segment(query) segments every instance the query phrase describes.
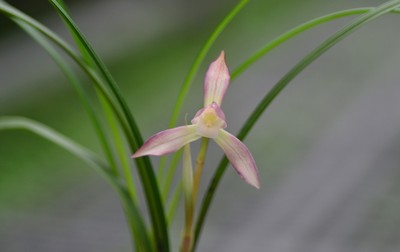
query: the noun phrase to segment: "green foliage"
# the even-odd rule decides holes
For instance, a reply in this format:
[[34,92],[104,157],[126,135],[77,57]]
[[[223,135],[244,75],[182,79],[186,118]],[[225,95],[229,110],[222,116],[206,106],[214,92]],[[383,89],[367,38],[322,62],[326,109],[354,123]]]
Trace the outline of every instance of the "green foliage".
[[[134,181],[131,171],[132,163],[128,157],[128,153],[134,153],[143,143],[142,134],[118,86],[107,68],[83,34],[61,0],[49,0],[65,24],[75,42],[78,51],[45,26],[15,8],[0,0],[0,12],[14,21],[51,55],[55,62],[62,70],[77,92],[93,125],[105,156],[105,160],[96,154],[65,136],[42,124],[26,118],[18,117],[0,117],[0,130],[16,129],[29,131],[50,141],[86,162],[105,178],[120,197],[128,222],[136,251],[170,251],[169,231],[166,215],[167,200],[181,153],[175,155],[167,171],[166,180],[156,179],[149,157],[135,159],[136,165],[147,204],[152,225],[146,225],[144,214],[137,207],[136,190],[138,186]],[[400,0],[388,1],[377,8],[362,8],[340,11],[317,18],[302,24],[272,40],[242,63],[232,74],[232,79],[236,78],[256,61],[278,46],[309,29],[336,19],[353,15],[361,15],[331,36],[297,63],[291,70],[287,72],[265,96],[247,120],[237,136],[240,139],[244,139],[271,103],[289,83],[318,57],[362,26],[388,12],[399,13]],[[200,50],[186,76],[181,88],[169,123],[170,128],[175,126],[180,115],[183,104],[195,77],[214,43],[228,25],[247,4],[250,0],[241,0],[222,20]],[[190,226],[184,232],[190,235],[194,231],[194,251],[197,244],[211,203],[228,163],[227,159],[223,157],[210,183],[202,202],[194,230]],[[48,42],[52,42],[68,55],[91,80],[94,86],[86,90],[67,60],[60,55],[53,44]],[[175,190],[168,216],[168,222],[171,222],[179,202],[182,185],[180,183]],[[185,195],[189,202],[188,211],[193,215],[195,202],[191,202],[191,195]],[[162,176],[166,160],[162,158],[160,168]],[[161,185],[163,189],[162,196],[159,189]],[[186,162],[190,155],[186,152]],[[188,171],[185,175],[194,176]],[[186,186],[186,192],[192,192]]]

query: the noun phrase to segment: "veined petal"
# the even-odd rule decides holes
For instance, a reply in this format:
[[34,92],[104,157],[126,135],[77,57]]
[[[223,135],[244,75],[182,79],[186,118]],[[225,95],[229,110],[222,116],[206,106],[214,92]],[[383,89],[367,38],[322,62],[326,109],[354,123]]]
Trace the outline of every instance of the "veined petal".
[[217,144],[222,148],[231,164],[240,176],[248,183],[258,189],[260,188],[260,184],[259,180],[257,167],[255,162],[250,152],[246,146],[238,139],[234,136],[222,129],[221,129],[218,137],[214,139]]
[[206,74],[204,88],[204,107],[213,103],[214,102],[221,106],[221,104],[229,84],[230,76],[228,68],[225,61],[225,55],[223,50],[219,57],[215,61],[211,63]]
[[167,154],[175,151],[179,149],[186,144],[196,140],[201,137],[197,133],[197,125],[189,125],[187,126],[183,126],[162,131],[156,134],[151,137],[144,143],[142,147],[137,150],[132,156],[132,158],[135,158],[147,155],[152,155],[159,156]]

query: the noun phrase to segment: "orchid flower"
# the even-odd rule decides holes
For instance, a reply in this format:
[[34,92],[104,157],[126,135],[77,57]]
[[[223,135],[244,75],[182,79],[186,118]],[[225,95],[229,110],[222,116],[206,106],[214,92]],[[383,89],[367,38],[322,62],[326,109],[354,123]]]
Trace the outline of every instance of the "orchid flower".
[[231,164],[238,174],[249,184],[257,188],[260,186],[257,167],[255,162],[249,150],[242,142],[233,135],[224,130],[227,126],[224,112],[220,107],[230,81],[230,77],[228,68],[225,62],[225,56],[223,50],[219,57],[210,65],[205,77],[204,92],[204,107],[197,112],[191,121],[191,125],[182,126],[159,132],[148,139],[132,156],[134,158],[149,155],[161,156],[176,151],[185,145],[202,137],[211,138],[221,147]]

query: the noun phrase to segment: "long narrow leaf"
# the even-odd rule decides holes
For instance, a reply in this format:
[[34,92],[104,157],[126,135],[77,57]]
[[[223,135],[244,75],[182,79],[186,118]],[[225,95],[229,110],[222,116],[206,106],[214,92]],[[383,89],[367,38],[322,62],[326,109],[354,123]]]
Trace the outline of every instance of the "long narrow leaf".
[[[7,16],[16,18],[32,26],[54,42],[72,58],[93,81],[100,89],[104,93],[110,104],[114,105],[113,109],[122,124],[124,131],[129,133],[129,127],[123,123],[126,123],[124,117],[119,113],[119,109],[115,107],[115,103],[113,100],[113,96],[109,93],[108,89],[104,86],[102,81],[96,73],[89,67],[81,59],[68,44],[50,30],[35,20],[9,5],[0,1],[0,12],[4,13]],[[157,219],[156,222],[158,226],[163,227],[165,222],[165,218],[163,218],[163,210],[159,194],[158,190],[154,185],[156,185],[153,171],[144,167],[151,167],[151,164],[148,158],[136,159],[139,167],[139,172],[146,194],[150,210],[152,215],[152,220]],[[132,135],[128,135],[132,147],[132,142],[134,142],[134,138]],[[140,138],[137,142],[138,144],[142,141]],[[156,228],[159,230],[163,230],[163,228]],[[131,119],[129,124],[132,124]],[[135,145],[137,149],[136,143]],[[126,108],[125,113],[126,115]]]
[[[101,144],[106,155],[107,159],[110,164],[115,164],[115,161],[111,153],[108,142],[100,123],[100,120],[96,114],[94,106],[90,101],[89,96],[82,87],[82,85],[69,66],[67,62],[62,59],[62,58],[52,45],[38,32],[30,26],[23,22],[16,19],[12,19],[39,44],[44,48],[59,67],[73,86],[80,98],[93,124],[98,137],[99,137]],[[110,166],[114,169],[113,165]]]
[[[169,251],[169,241],[167,228],[164,208],[162,204],[160,193],[156,182],[155,175],[148,157],[135,159],[144,189],[149,209],[156,240],[156,246],[158,251]],[[129,141],[132,149],[132,154],[136,150],[144,143],[138,127],[125,101],[122,96],[120,91],[114,80],[104,64],[95,52],[89,43],[68,14],[56,0],[50,0],[51,2],[63,19],[69,26],[81,43],[86,49],[88,53],[102,74],[113,93],[117,99],[127,121],[129,125],[129,128],[134,136],[133,141]]]
[[[112,109],[108,103],[106,99],[101,92],[97,92],[100,102],[103,107],[104,114],[106,118],[112,133],[112,137],[119,159],[120,163],[123,168],[124,175],[128,189],[128,190],[133,201],[136,202],[136,192],[130,167],[127,152],[126,154],[124,143],[118,126],[113,113]],[[80,52],[83,58],[89,66],[94,67],[95,64],[85,46],[73,27],[66,21],[68,20],[63,19]],[[65,12],[69,15],[69,12],[63,0],[57,0],[57,1]],[[108,148],[110,148],[111,144],[112,143],[108,144]]]
[[[53,47],[41,34],[31,27],[24,23],[18,20],[13,20],[24,30],[42,46],[59,66],[72,84],[77,92],[93,124],[109,163],[111,167],[111,171],[115,177],[118,173],[118,172],[113,155],[112,154],[103,128],[100,123],[100,121],[93,107],[88,96],[71,69],[70,68],[67,62],[66,63]],[[136,246],[149,247],[142,243],[150,240],[146,231],[146,230],[137,231],[133,229],[137,227],[133,223],[137,217],[143,219],[139,214],[132,215],[133,212],[126,209],[130,203],[125,201],[129,200],[123,197],[122,202],[125,209],[125,213],[130,224],[132,234],[132,238]],[[128,184],[128,196],[132,196],[132,191]],[[135,199],[134,194],[131,198]],[[140,237],[136,235],[140,233]],[[136,205],[135,201],[132,202]]]
[[[103,96],[101,92],[97,92],[105,114],[107,120],[111,129],[112,134],[112,138],[114,141],[120,162],[122,167],[129,192],[133,201],[136,202],[136,191],[131,171],[129,156],[126,152],[123,138],[121,135],[120,130],[113,114],[112,109],[108,103],[106,98]],[[79,35],[67,20],[63,18],[63,20],[70,32],[70,33],[79,49],[80,52],[85,61],[92,67],[94,67],[95,63],[84,42],[86,42],[81,40]],[[63,0],[57,0],[60,5],[67,14],[70,15],[66,5]]]
[[[277,37],[268,43],[255,53],[251,56],[234,70],[231,75],[231,81],[232,81],[259,59],[264,56],[273,49],[282,44],[286,41],[302,33],[307,30],[330,21],[349,16],[363,14],[367,12],[372,10],[374,8],[355,8],[336,12],[332,13],[313,19],[294,28]],[[394,13],[399,14],[400,10],[395,9],[390,12]]]
[[152,247],[147,235],[146,229],[137,207],[134,203],[129,200],[127,191],[114,176],[110,169],[105,161],[89,150],[63,135],[52,129],[42,124],[26,118],[14,116],[4,116],[0,118],[0,130],[14,130],[18,129],[23,130],[27,130],[44,138],[63,148],[89,164],[107,180],[117,191],[121,197],[125,211],[129,211],[130,222],[134,231],[145,251],[152,251]]
[[108,167],[106,162],[94,153],[87,149],[81,146],[70,139],[64,136],[52,129],[42,124],[26,118],[14,116],[2,116],[0,119],[0,130],[15,129],[23,129],[28,130],[49,140],[72,153],[86,162],[92,165],[97,171],[101,172]]
[[[73,59],[78,65],[90,78],[104,95],[113,107],[113,109],[121,122],[125,122],[121,113],[119,109],[116,105],[117,104],[113,96],[108,88],[104,84],[102,80],[77,54],[66,42],[53,32],[43,25],[15,8],[0,0],[0,12],[11,18],[17,19],[29,25],[37,30],[52,41],[57,45]],[[124,128],[128,129],[128,127],[125,123]]]
[[[78,43],[79,39],[69,25],[63,20],[66,26],[74,40],[75,41],[80,53],[81,53],[82,57],[89,66],[93,67],[94,64],[89,54],[86,50],[84,46],[80,43],[79,42]],[[65,11],[66,13],[70,13],[68,7],[63,0],[57,0],[60,5]]]
[[[400,6],[400,0],[394,0],[386,3],[378,7],[373,9],[355,20],[330,37],[319,46],[307,55],[288,72],[271,90],[263,99],[256,108],[238,134],[238,139],[243,139],[245,137],[268,106],[274,99],[290,82],[292,80],[316,59],[333,46],[362,26],[384,14],[391,11]],[[225,157],[220,163],[212,179],[202,203],[197,223],[195,229],[195,241],[194,250],[196,246],[204,223],[205,218],[214,195],[221,179],[227,166],[228,162]]]
[[181,111],[183,104],[193,80],[197,73],[205,57],[214,43],[218,37],[226,27],[233,19],[246,5],[250,0],[241,0],[224,18],[207,40],[201,49],[193,63],[186,77],[178,95],[174,109],[169,124],[170,129],[175,126],[178,120],[179,115]]

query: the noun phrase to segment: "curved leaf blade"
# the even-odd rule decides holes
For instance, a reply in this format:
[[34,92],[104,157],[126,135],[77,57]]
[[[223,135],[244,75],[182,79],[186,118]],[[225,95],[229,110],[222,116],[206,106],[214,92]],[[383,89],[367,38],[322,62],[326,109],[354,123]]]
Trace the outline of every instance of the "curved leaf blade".
[[[356,30],[365,24],[386,13],[391,11],[400,6],[400,0],[394,0],[396,1],[391,1],[371,10],[346,26],[326,40],[319,46],[307,55],[290,70],[271,90],[262,100],[250,116],[242,128],[237,136],[241,140],[245,138],[245,137],[269,105],[277,96],[290,82],[292,80],[316,59],[329,49]],[[199,216],[195,228],[195,239],[194,250],[195,250],[208,210],[214,195],[228,163],[226,157],[224,157],[213,176],[202,202]]]

